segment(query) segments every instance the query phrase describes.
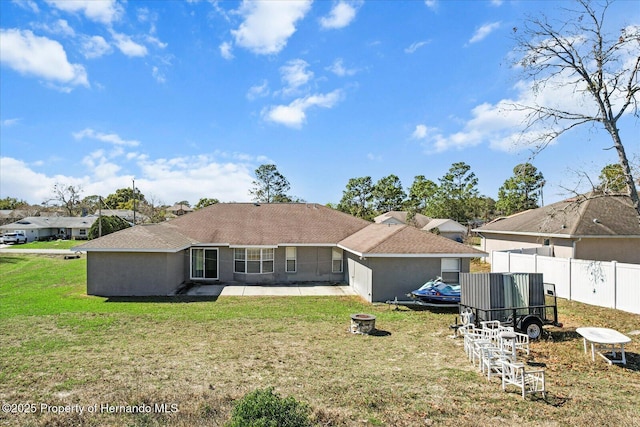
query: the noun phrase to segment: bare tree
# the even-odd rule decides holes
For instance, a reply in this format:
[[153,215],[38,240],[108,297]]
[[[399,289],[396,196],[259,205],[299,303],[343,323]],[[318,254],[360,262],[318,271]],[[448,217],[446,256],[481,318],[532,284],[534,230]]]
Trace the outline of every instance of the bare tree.
[[53,189],[53,195],[50,201],[56,201],[64,208],[69,216],[74,216],[80,204],[80,195],[82,192],[81,186],[65,185],[67,184],[55,183]]
[[537,142],[537,152],[566,132],[579,126],[588,124],[604,128],[611,138],[624,174],[625,186],[640,219],[640,202],[628,158],[619,132],[618,123],[622,116],[630,113],[638,116],[640,57],[640,26],[626,26],[612,35],[605,31],[605,18],[612,1],[605,0],[603,4],[595,4],[588,0],[577,0],[578,10],[568,10],[571,16],[561,21],[551,21],[544,15],[526,20],[524,28],[514,28],[519,56],[516,63],[527,79],[532,81],[534,95],[539,95],[552,90],[557,92],[572,90],[571,101],[554,105],[542,96],[537,96],[526,105],[514,104],[516,110],[526,113],[526,127],[523,134]]

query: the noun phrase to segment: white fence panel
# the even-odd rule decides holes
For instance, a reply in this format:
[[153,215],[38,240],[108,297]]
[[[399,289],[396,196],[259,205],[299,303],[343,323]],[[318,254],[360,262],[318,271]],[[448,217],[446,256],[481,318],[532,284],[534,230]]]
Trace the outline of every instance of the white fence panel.
[[536,269],[535,261],[537,256],[525,254],[520,254],[510,253],[510,266],[512,272],[535,273]]
[[640,265],[584,260],[568,259],[518,253],[493,251],[491,255],[492,272],[533,272],[542,273],[545,282],[555,284],[557,296],[594,305],[618,309],[634,313],[640,314]]
[[492,272],[509,272],[510,270],[509,263],[510,255],[508,252],[504,252],[492,251],[491,256],[491,268]]
[[570,265],[567,259],[543,256],[537,256],[537,272],[543,273],[544,282],[555,284],[555,288],[557,296],[571,300]]
[[593,305],[611,308],[615,308],[615,278],[612,263],[606,262],[583,260],[571,260],[571,295],[573,300]]
[[616,281],[617,285],[616,294],[616,306],[618,309],[638,314],[640,314],[640,265],[619,263],[616,267]]

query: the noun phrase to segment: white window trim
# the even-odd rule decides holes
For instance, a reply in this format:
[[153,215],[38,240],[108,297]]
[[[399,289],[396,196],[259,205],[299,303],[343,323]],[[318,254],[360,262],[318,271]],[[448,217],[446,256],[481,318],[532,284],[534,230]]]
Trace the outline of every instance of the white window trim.
[[[458,278],[461,271],[461,268],[462,262],[461,258],[441,258],[441,277],[445,278],[444,277],[444,273],[458,273]],[[457,264],[458,264],[456,269],[449,268],[445,269],[443,265],[446,259],[447,260],[453,260],[453,259],[457,260]]]
[[[336,247],[332,248],[332,258],[331,263],[332,269],[332,273],[343,273],[344,269],[344,252],[342,248],[341,248]],[[334,269],[334,262],[336,261],[340,261],[340,269],[338,270]],[[334,254],[337,254],[338,251],[340,251],[340,257],[339,259],[334,257]]]
[[[288,273],[296,273],[297,271],[297,248],[294,246],[287,246],[289,247],[285,247],[285,272]],[[294,262],[294,266],[293,270],[289,270],[288,267],[289,261],[293,261]],[[288,252],[291,249],[293,252],[293,257],[289,257]]]
[[[273,274],[275,271],[275,249],[272,247],[255,247],[234,247],[234,258],[233,269],[234,273],[241,274]],[[247,252],[248,249],[260,250],[260,260],[249,260]],[[248,262],[259,262],[260,268],[260,272],[248,272]],[[245,270],[244,272],[236,271],[236,261],[244,261]],[[235,256],[235,250],[244,250],[244,260],[236,259]],[[272,262],[272,271],[264,271],[264,266],[265,262]],[[272,255],[270,259],[265,257],[265,252],[270,250]]]
[[[195,280],[219,280],[220,271],[219,268],[220,259],[219,258],[219,248],[199,247],[191,247],[190,250],[190,258],[189,273],[190,279]],[[208,251],[216,251],[216,278],[204,277],[199,277],[193,276],[193,271],[194,251],[203,251],[203,255]],[[206,266],[203,265],[203,276],[206,271]]]

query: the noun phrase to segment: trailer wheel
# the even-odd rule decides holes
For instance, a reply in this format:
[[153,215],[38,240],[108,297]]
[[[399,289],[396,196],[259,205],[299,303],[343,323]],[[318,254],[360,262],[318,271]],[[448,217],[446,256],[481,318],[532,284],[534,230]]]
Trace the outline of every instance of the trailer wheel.
[[527,334],[530,340],[536,340],[540,338],[543,330],[542,326],[542,322],[538,318],[532,317],[523,320],[522,327],[522,331]]

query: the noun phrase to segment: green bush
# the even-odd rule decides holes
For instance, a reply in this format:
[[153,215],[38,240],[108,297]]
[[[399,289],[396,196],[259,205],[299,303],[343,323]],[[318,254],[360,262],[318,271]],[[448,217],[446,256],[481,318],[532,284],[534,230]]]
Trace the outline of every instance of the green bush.
[[292,397],[283,398],[274,392],[273,387],[263,389],[258,389],[248,394],[238,402],[237,402],[232,411],[232,415],[225,427],[311,427],[312,424],[309,418],[310,412],[310,408],[305,404]]

